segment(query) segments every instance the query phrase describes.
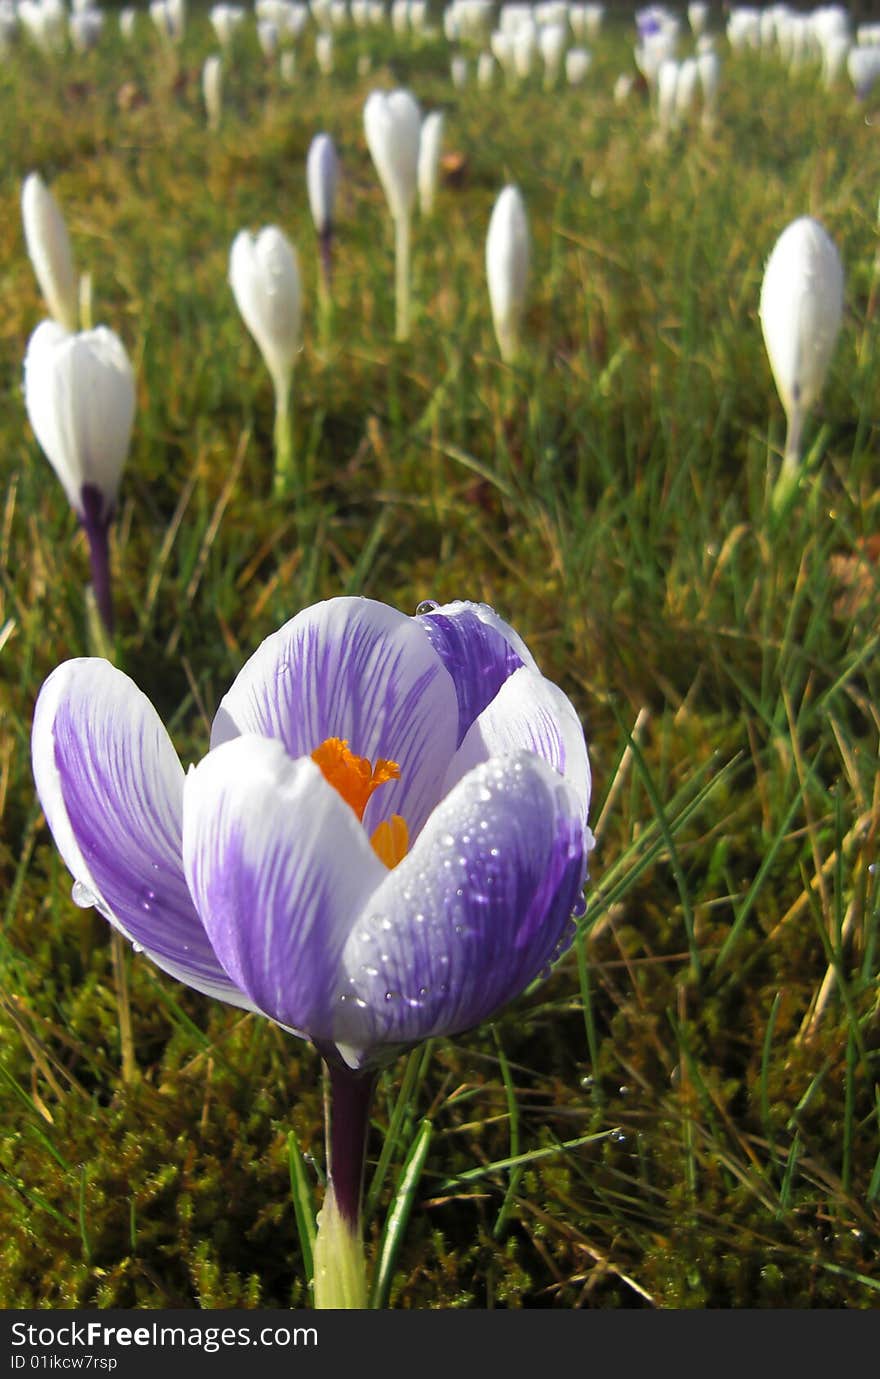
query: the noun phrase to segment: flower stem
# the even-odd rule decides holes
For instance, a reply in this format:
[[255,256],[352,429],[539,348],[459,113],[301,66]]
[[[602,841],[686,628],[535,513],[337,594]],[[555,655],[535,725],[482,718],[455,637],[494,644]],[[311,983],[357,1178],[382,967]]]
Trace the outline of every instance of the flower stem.
[[81,275],[79,279],[79,302],[80,330],[89,331],[93,329],[94,322],[93,317],[93,287],[92,276],[89,271]]
[[364,1309],[367,1304],[366,1271],[362,1240],[361,1209],[365,1156],[370,1110],[376,1079],[375,1074],[353,1071],[335,1059],[328,1061],[330,1092],[327,1107],[328,1184],[323,1207],[319,1217],[314,1259],[315,1267],[314,1295],[316,1309]]
[[137,1066],[135,1057],[128,974],[128,955],[126,941],[119,931],[113,928],[111,936],[111,948],[122,1059],[122,1077],[124,1085],[130,1085],[136,1080]]
[[81,493],[82,507],[81,522],[88,540],[94,595],[101,622],[108,637],[112,643],[114,628],[114,618],[109,564],[109,536],[110,514],[105,511],[105,502],[101,491],[91,484],[84,484]]
[[801,450],[801,441],[804,418],[803,412],[798,408],[792,410],[788,418],[785,449],[781,467],[771,498],[771,506],[776,513],[783,508],[796,487],[800,468]]
[[274,479],[274,492],[279,496],[286,494],[293,485],[295,478],[295,464],[289,380],[282,381],[275,381],[276,408],[274,432],[275,460]]
[[319,326],[323,344],[326,344],[331,334],[333,311],[332,284],[333,268],[333,232],[332,227],[319,234],[319,253],[320,265],[318,278]]
[[396,304],[396,341],[405,341],[409,339],[410,331],[410,215],[407,213],[395,219],[395,258],[396,280],[395,296]]

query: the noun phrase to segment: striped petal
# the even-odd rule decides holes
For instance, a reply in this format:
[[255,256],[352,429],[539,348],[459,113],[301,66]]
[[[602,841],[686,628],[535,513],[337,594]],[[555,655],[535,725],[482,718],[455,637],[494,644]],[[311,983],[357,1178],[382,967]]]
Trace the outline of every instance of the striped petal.
[[405,819],[413,839],[439,799],[442,780],[457,745],[458,716],[455,689],[449,674],[414,620],[378,602],[362,598],[337,598],[307,608],[266,640],[246,664],[221,703],[213,726],[212,747],[246,732],[280,740],[292,758],[307,756],[328,737],[345,738],[353,752],[372,761],[381,756],[393,760],[400,766],[400,779],[383,787],[370,802],[364,817],[368,830],[397,812]]
[[32,733],[32,759],[38,794],[57,847],[79,886],[79,903],[93,903],[112,924],[147,953],[166,972],[198,990],[238,1006],[251,1007],[247,997],[229,979],[219,963],[193,905],[183,873],[181,832],[184,773],[172,744],[152,705],[128,677],[98,657],[66,661],[46,680],[37,702]]
[[574,707],[561,689],[536,670],[522,667],[515,671],[472,725],[449,767],[444,785],[444,794],[477,765],[494,757],[522,750],[533,752],[566,778],[580,802],[582,822],[586,829],[591,791],[591,773],[583,729]]
[[313,1039],[331,1039],[340,1004],[339,962],[352,925],[365,900],[387,875],[355,814],[330,785],[310,757],[291,760],[280,741],[244,735],[215,749],[187,774],[184,795],[183,853],[186,877],[197,908],[215,950],[231,980],[242,988],[262,1012],[283,1025],[306,1031]]
[[480,766],[461,781],[430,819],[413,850],[374,893],[353,928],[344,953],[348,1007],[363,1011],[362,1028],[338,1020],[333,1036],[340,1042],[366,1048],[410,1042],[438,1034],[452,1034],[479,1023],[524,989],[566,945],[572,934],[571,913],[585,876],[585,843],[579,799],[554,770],[532,754],[521,753]]
[[493,699],[509,676],[522,665],[535,666],[534,660],[522,640],[488,605],[458,601],[418,614],[416,618],[454,681],[459,713],[457,746],[461,743],[472,723]]

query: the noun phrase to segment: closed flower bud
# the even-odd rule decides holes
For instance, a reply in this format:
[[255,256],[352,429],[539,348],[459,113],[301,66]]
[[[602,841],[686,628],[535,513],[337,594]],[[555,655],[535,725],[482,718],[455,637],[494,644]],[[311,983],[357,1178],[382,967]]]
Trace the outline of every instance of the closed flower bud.
[[368,97],[364,111],[364,124],[367,143],[388,201],[392,217],[396,220],[409,216],[416,196],[421,124],[421,116],[418,104],[410,92],[402,89],[389,93],[375,91]]
[[68,330],[75,331],[78,323],[78,288],[71,247],[65,223],[57,202],[38,173],[31,173],[25,180],[22,191],[22,216],[27,249],[41,290],[52,317]]
[[760,301],[760,317],[765,343],[776,385],[788,420],[789,433],[786,448],[786,463],[789,470],[797,465],[801,428],[805,417],[820,396],[841,325],[843,305],[843,270],[838,251],[822,225],[811,217],[802,217],[790,224],[778,239],[765,268]]
[[495,331],[502,357],[508,363],[518,352],[520,327],[525,305],[529,271],[530,245],[528,225],[524,203],[518,188],[511,185],[504,188],[497,200],[491,217],[486,244],[486,263],[488,287]]
[[418,189],[421,214],[428,215],[432,212],[437,188],[442,140],[444,118],[442,112],[435,111],[428,114],[422,122],[418,162]]
[[312,139],[307,158],[307,189],[310,208],[317,233],[322,237],[331,234],[333,229],[335,203],[339,173],[338,159],[333,141],[329,134],[320,133]]
[[108,521],[113,511],[123,468],[128,454],[135,409],[135,381],[130,361],[119,338],[104,326],[74,335],[54,321],[43,322],[31,336],[25,358],[25,404],[33,432],[63,485],[70,503],[84,521],[90,491],[101,496],[101,517]]
[[242,318],[259,347],[278,392],[287,392],[300,339],[301,297],[300,278],[296,251],[281,230],[274,226],[265,228],[255,237],[246,231],[241,231],[234,241],[230,256],[229,279]]
[[209,127],[215,132],[220,127],[222,109],[222,60],[219,55],[213,54],[206,58],[203,68],[202,77],[203,94],[208,120]]

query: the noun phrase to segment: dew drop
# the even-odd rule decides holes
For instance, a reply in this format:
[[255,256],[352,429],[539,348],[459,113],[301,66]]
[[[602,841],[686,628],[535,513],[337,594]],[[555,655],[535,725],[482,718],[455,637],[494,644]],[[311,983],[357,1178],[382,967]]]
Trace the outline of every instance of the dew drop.
[[624,1131],[619,1128],[615,1128],[610,1132],[609,1137],[614,1143],[619,1144],[625,1143],[627,1137]]
[[384,995],[385,1002],[390,1002],[397,998],[398,993],[394,991],[386,991]]
[[437,600],[427,599],[420,602],[416,608],[416,615],[421,616],[429,613],[435,610],[440,606]]
[[585,1075],[580,1080],[580,1087],[584,1090],[591,1090],[594,1085],[594,1077],[591,1075]]
[[73,903],[80,908],[90,908],[96,905],[98,899],[89,888],[83,883],[79,881],[75,881],[73,885],[71,894]]
[[577,899],[574,904],[572,910],[572,915],[576,918],[580,918],[584,917],[587,911],[587,902],[585,897],[581,895]]
[[136,954],[141,954],[144,950],[143,945],[137,942],[133,942],[132,945],[133,952]]

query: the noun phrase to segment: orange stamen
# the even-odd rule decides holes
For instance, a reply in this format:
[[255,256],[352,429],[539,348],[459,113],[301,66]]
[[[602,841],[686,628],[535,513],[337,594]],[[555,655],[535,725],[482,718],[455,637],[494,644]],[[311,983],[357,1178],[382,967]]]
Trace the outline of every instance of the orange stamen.
[[379,758],[372,767],[367,758],[359,757],[350,751],[347,740],[332,737],[327,739],[310,754],[330,784],[354,811],[358,818],[362,821],[366,806],[373,792],[383,784],[399,778],[400,772],[396,762]]
[[381,822],[372,834],[371,844],[378,857],[389,869],[393,869],[407,853],[409,841],[408,830],[405,820],[399,814],[394,814],[390,820]]

